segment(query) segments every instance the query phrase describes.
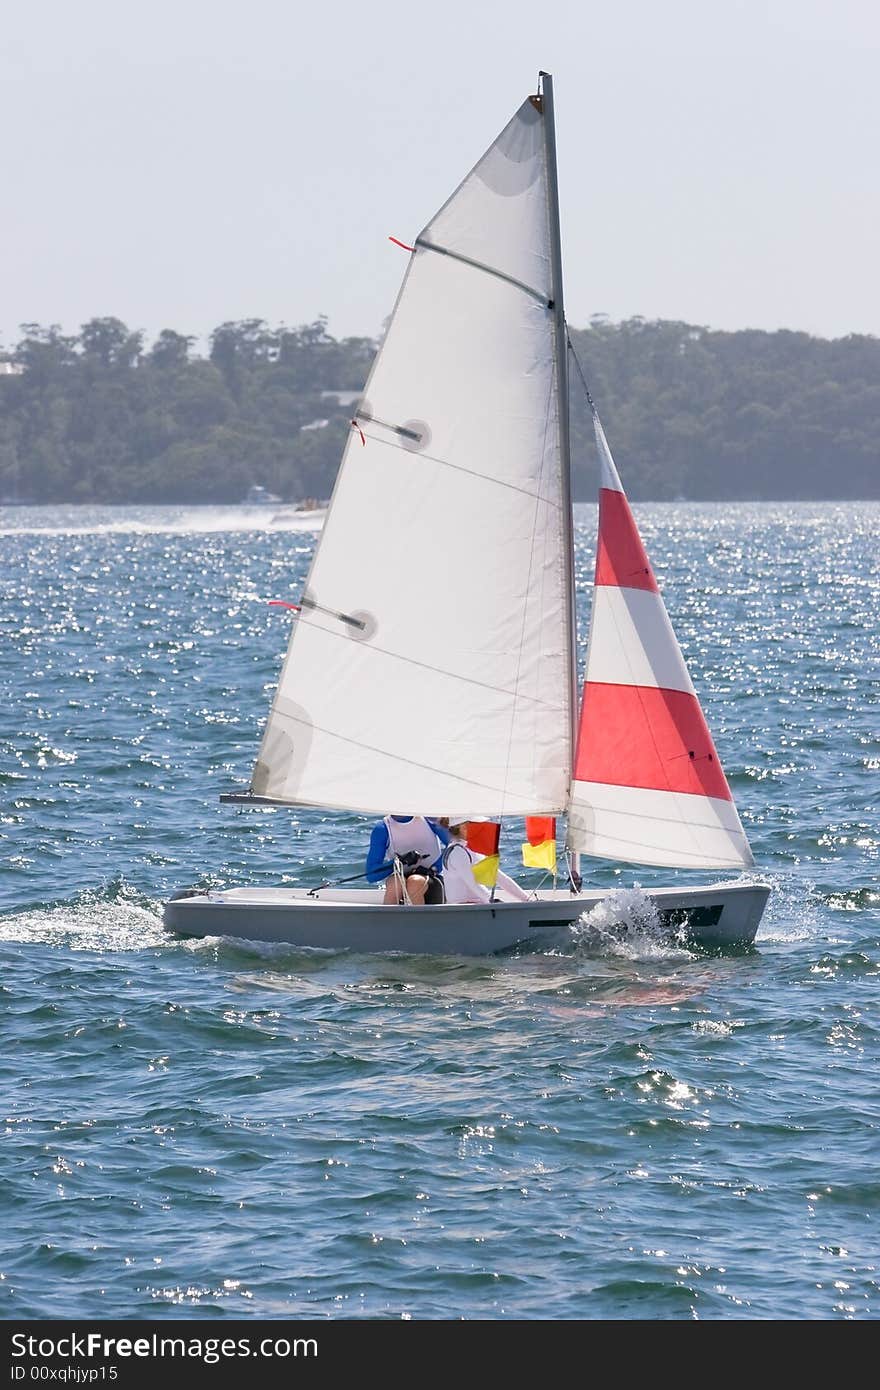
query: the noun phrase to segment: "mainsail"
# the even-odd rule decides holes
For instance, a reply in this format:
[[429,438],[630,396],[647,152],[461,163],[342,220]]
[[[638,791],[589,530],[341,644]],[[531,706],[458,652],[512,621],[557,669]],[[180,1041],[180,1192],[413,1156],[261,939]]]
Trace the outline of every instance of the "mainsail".
[[562,813],[570,781],[573,651],[569,573],[567,482],[555,313],[549,162],[543,101],[529,97],[465,180],[418,237],[388,331],[374,365],[346,447],[252,779],[252,793],[281,801],[374,813],[440,813],[495,816]]
[[599,524],[592,615],[580,724],[572,778],[568,841],[570,849],[622,861],[675,867],[734,868],[752,865],[752,855],[723,771],[598,418],[593,413],[600,467]]

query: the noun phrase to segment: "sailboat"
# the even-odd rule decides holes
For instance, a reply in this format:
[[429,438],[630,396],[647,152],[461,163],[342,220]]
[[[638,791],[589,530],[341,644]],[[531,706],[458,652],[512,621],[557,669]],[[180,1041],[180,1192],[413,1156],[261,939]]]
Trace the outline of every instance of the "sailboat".
[[[221,799],[242,804],[329,808],[381,817],[391,812],[475,818],[566,817],[568,879],[523,902],[386,906],[371,887],[184,889],[165,904],[165,925],[190,936],[226,935],[336,949],[484,954],[519,946],[557,947],[609,891],[581,888],[580,856],[687,869],[741,871],[753,865],[751,851],[594,406],[593,415],[600,463],[599,524],[594,595],[582,701],[578,690],[569,421],[569,344],[563,302],[552,77],[541,73],[538,92],[525,100],[488,150],[414,241],[392,317],[355,412],[326,519],[311,565],[249,788]],[[647,895],[660,921],[706,947],[751,943],[770,891],[766,884],[741,880],[649,889]]]

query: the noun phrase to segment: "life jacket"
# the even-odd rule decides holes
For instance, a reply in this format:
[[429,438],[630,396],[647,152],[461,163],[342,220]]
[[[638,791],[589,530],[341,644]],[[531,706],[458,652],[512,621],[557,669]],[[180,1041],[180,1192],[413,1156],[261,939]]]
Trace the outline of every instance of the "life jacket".
[[389,816],[383,819],[389,838],[390,853],[394,856],[401,857],[412,852],[419,854],[419,867],[430,867],[440,856],[443,847],[437,836],[428,824],[424,817],[416,816],[407,822],[402,823]]
[[453,839],[443,848],[442,859],[442,870],[447,869],[451,852],[458,847],[463,850],[467,857],[471,866],[478,860],[475,855],[462,840],[457,840]]

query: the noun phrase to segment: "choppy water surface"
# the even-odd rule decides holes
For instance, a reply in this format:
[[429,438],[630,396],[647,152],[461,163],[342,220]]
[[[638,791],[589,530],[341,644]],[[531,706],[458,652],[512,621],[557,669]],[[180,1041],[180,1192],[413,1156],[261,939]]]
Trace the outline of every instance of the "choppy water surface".
[[[254,513],[14,508],[0,511],[0,763],[3,1164],[0,1188],[0,1316],[105,1317],[877,1318],[880,1308],[878,839],[880,510],[876,505],[671,505],[638,508],[647,543],[759,863],[776,890],[752,953],[702,958],[639,937],[617,947],[594,921],[560,954],[477,960],[357,956],[172,938],[160,926],[162,896],[187,882],[303,883],[360,869],[370,823],[355,816],[221,808],[217,793],[248,779],[290,620],[265,600],[297,596],[315,535],[269,525]],[[596,863],[592,880],[626,892],[625,909],[638,915],[638,888],[674,876]],[[585,634],[596,511],[582,507],[577,531]]]

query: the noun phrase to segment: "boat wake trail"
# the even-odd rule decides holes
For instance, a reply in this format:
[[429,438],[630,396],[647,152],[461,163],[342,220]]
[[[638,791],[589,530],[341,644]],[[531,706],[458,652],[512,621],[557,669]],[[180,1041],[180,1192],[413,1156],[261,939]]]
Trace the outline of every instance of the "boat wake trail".
[[0,534],[7,536],[188,535],[236,532],[288,531],[314,533],[321,529],[324,517],[271,514],[244,507],[227,506],[191,508],[166,507],[84,508],[52,508],[50,521],[36,509],[26,509],[27,516],[0,517]]
[[84,890],[69,901],[40,904],[0,916],[0,942],[39,943],[83,951],[135,951],[169,944],[169,936],[163,928],[158,904],[119,878],[112,880],[100,888]]

